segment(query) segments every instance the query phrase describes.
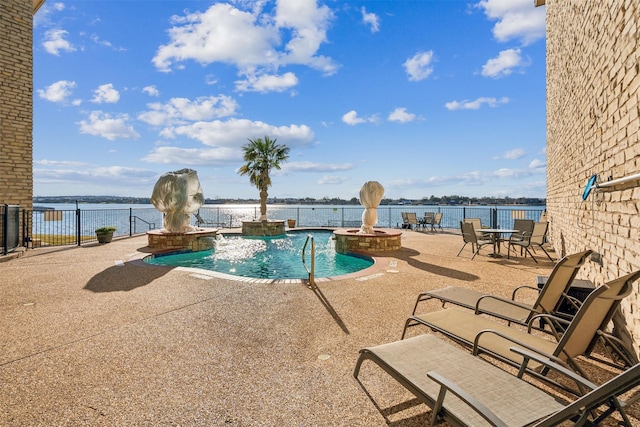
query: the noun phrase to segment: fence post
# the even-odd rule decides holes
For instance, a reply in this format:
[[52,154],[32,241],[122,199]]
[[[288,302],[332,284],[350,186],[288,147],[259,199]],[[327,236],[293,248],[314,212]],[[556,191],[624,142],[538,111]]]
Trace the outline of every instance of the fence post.
[[498,215],[498,211],[496,207],[492,208],[491,209],[491,228],[498,228],[497,219]]
[[298,207],[296,207],[296,222],[298,225],[299,228],[301,226],[300,221],[300,216],[299,211],[300,213],[300,208]]
[[77,245],[81,247],[81,211],[78,206],[76,200],[76,231]]
[[130,206],[129,211],[129,223],[130,227],[129,236],[131,237],[133,234],[133,223],[134,221],[132,212],[132,208]]

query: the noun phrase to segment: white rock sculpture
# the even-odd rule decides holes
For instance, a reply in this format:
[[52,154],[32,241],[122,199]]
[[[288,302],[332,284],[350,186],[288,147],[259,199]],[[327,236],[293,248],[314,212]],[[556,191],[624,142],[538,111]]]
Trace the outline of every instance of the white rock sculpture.
[[367,181],[362,187],[360,191],[360,202],[365,208],[365,209],[362,215],[362,225],[359,232],[356,234],[375,234],[373,227],[376,225],[378,220],[377,209],[381,201],[384,194],[384,189],[382,185],[376,181]]
[[151,202],[157,209],[165,214],[163,220],[163,232],[169,232],[176,233],[193,231],[196,228],[190,225],[190,215],[199,209],[204,203],[204,198],[202,189],[196,171],[191,169],[182,169],[177,171],[164,173],[158,180],[154,187],[151,198]]

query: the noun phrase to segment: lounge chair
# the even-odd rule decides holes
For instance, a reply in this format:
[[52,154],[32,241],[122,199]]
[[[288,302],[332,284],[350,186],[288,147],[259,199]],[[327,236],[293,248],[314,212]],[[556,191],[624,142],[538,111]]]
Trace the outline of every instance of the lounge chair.
[[[354,370],[354,376],[364,389],[363,384],[358,378],[363,360],[370,360],[375,363],[431,409],[430,425],[443,420],[454,426],[555,426],[565,420],[574,419],[580,426],[592,416],[592,411],[607,403],[609,407],[591,422],[597,424],[617,409],[620,413],[626,426],[631,427],[631,422],[623,411],[624,404],[618,401],[617,397],[640,384],[640,365],[635,366],[599,387],[547,358],[541,357],[520,348],[511,348],[523,361],[523,367],[515,376],[430,334],[425,334],[403,340],[362,349]],[[524,374],[529,358],[575,383],[578,389],[586,390],[587,394],[570,403],[550,395],[521,378]]]
[[[530,321],[533,322],[541,318],[553,318],[553,322],[561,324],[567,329],[554,331],[555,341],[550,340],[533,333],[531,323],[526,331],[514,328],[468,311],[450,308],[419,315],[413,315],[406,320],[403,337],[408,327],[421,324],[441,333],[463,345],[473,347],[473,354],[484,353],[510,364],[517,366],[521,364],[522,359],[513,355],[509,348],[514,345],[523,347],[553,359],[559,359],[568,363],[577,372],[585,376],[574,359],[581,355],[589,356],[600,336],[596,331],[605,329],[622,299],[631,293],[633,282],[640,277],[640,270],[597,287],[585,300],[571,321],[546,314],[535,315]],[[532,363],[533,369],[538,368]]]
[[[507,321],[523,325],[528,325],[534,316],[544,313],[555,314],[558,307],[563,299],[568,297],[567,293],[579,270],[592,252],[591,249],[574,254],[569,255],[560,260],[554,267],[542,289],[526,285],[517,287],[513,290],[511,300],[493,295],[488,295],[473,289],[452,286],[432,291],[426,291],[419,294],[413,309],[412,315],[416,314],[418,306],[421,302],[433,299],[440,300],[443,307],[448,303],[474,310],[476,314],[485,314],[503,319]],[[533,304],[526,304],[515,300],[519,292],[527,289],[540,293]]]
[[534,224],[534,220],[518,219],[514,219],[514,228],[517,232],[512,233],[508,241],[508,245],[507,258],[510,259],[511,246],[520,246],[521,255],[524,249],[525,253],[529,253],[535,262],[538,263],[537,261],[529,249],[531,242],[530,240],[533,233]]
[[535,222],[533,230],[532,235],[530,239],[530,245],[531,249],[535,252],[535,247],[538,247],[543,250],[543,251],[550,261],[554,261],[549,254],[543,246],[545,242],[548,229],[548,222]]
[[477,234],[472,223],[468,222],[460,222],[461,231],[463,239],[464,244],[459,251],[456,256],[458,257],[467,244],[471,243],[471,246],[473,254],[471,258],[472,260],[477,255],[482,247],[486,245],[493,245],[494,243],[493,239],[489,237],[479,236]]

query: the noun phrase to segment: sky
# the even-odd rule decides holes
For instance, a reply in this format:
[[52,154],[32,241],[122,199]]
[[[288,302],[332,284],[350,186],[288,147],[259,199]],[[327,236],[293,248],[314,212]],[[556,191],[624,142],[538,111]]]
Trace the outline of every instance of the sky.
[[168,0],[48,0],[34,16],[33,52],[34,58],[34,196],[100,195],[150,197],[160,175],[186,168],[196,170],[206,198],[258,198],[258,190],[236,171],[244,164],[242,147],[252,139],[268,137],[290,148],[289,157],[280,170],[273,170],[269,198],[356,198],[365,181],[378,181],[385,189],[384,198],[407,199],[451,195],[475,197],[546,197],[545,114],[545,7],[534,7],[532,0],[413,0],[409,1],[275,0],[180,1]]

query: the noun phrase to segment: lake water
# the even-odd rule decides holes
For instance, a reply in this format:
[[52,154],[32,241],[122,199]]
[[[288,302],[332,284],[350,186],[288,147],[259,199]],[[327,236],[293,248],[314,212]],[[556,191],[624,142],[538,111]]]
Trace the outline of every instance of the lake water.
[[[152,204],[79,204],[77,213],[75,204],[60,204],[36,203],[35,205],[54,209],[60,212],[52,213],[38,211],[33,214],[33,234],[62,234],[76,235],[79,229],[82,236],[93,236],[95,228],[111,224],[117,228],[116,235],[134,234],[143,233],[149,230],[162,228],[162,214]],[[402,223],[402,212],[414,212],[419,219],[427,212],[443,212],[441,227],[459,229],[459,222],[465,218],[480,218],[483,225],[507,228],[512,227],[514,218],[524,218],[538,221],[545,206],[444,206],[384,205],[377,208],[378,220],[377,227],[390,228],[400,227]],[[268,219],[279,220],[295,219],[298,227],[360,227],[363,210],[362,206],[346,205],[269,205],[267,211]],[[247,205],[216,204],[201,206],[200,213],[203,219],[231,227],[240,227],[243,221],[252,221],[260,216],[259,205]],[[192,224],[196,224],[193,216]]]

